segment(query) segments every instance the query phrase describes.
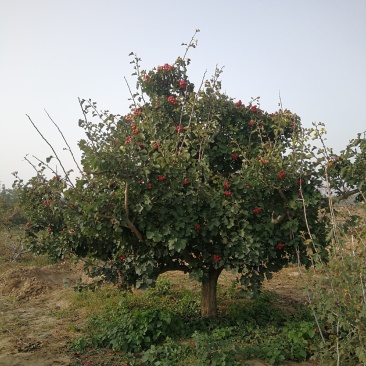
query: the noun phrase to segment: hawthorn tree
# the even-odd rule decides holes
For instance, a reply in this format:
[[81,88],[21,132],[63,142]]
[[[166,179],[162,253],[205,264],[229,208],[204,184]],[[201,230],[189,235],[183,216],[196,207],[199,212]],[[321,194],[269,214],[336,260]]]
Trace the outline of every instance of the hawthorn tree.
[[196,89],[187,74],[188,59],[179,58],[172,64],[164,64],[148,72],[141,70],[138,57],[132,53],[137,86],[128,115],[118,115],[98,111],[95,102],[80,100],[84,116],[78,125],[85,130],[87,138],[79,143],[82,154],[81,176],[73,183],[67,174],[47,179],[42,170],[26,184],[18,181],[23,193],[22,202],[28,215],[27,234],[32,249],[38,253],[47,253],[56,259],[72,253],[85,260],[88,273],[114,283],[120,288],[151,286],[159,275],[168,271],[181,271],[202,282],[202,317],[217,317],[216,294],[217,281],[223,270],[236,270],[243,288],[255,291],[264,279],[294,260],[309,266],[309,253],[325,256],[325,221],[318,220],[318,212],[322,199],[318,187],[321,183],[312,160],[311,147],[307,143],[299,117],[285,109],[271,114],[262,111],[256,98],[245,106],[240,100],[236,101],[221,92],[220,70]]

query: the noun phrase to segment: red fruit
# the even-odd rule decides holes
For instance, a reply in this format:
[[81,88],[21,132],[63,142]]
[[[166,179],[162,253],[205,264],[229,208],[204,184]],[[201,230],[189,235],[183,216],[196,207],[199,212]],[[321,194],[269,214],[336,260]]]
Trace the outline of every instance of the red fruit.
[[256,214],[259,214],[261,211],[261,209],[262,208],[258,207],[254,209],[253,210],[252,212]]
[[214,256],[213,254],[213,258],[216,264],[217,263],[219,262],[223,259],[221,257],[215,254]]
[[29,229],[31,225],[31,223],[29,222],[26,223],[26,228]]
[[144,79],[147,83],[149,80],[149,76],[147,75],[145,75]]
[[250,188],[250,185],[248,183],[244,186],[246,186],[246,188]]
[[182,125],[178,125],[177,127],[176,125],[175,132],[179,134],[183,132],[184,132],[184,127]]
[[278,173],[278,177],[281,181],[282,180],[285,178],[286,174],[284,170],[280,170],[280,172]]
[[230,188],[229,182],[227,179],[224,184],[225,191],[226,189],[228,191]]
[[163,181],[167,179],[166,176],[160,175],[158,177],[158,181]]
[[48,227],[47,230],[49,232],[53,231],[52,230],[51,227]]
[[237,106],[242,106],[243,105],[241,100],[240,100],[234,104]]
[[154,146],[157,150],[159,148],[159,144],[156,142],[155,141]]
[[278,246],[277,244],[276,249],[280,250],[286,245],[282,243],[278,244]]
[[233,194],[229,191],[224,191],[224,195],[227,197],[229,197]]
[[232,159],[234,160],[238,159],[239,155],[237,154],[231,154]]
[[190,182],[188,178],[185,178],[183,184],[184,186],[189,184]]
[[131,115],[128,115],[125,117],[126,121],[131,121],[132,118]]
[[257,106],[251,106],[250,110],[253,112],[256,112],[257,110]]
[[178,103],[178,101],[173,96],[169,96],[168,98],[168,102],[174,105],[177,105]]
[[200,225],[196,225],[195,228],[196,231],[200,231],[201,230],[201,226]]
[[152,189],[152,185],[153,184],[149,183],[148,182],[147,187],[150,191]]
[[169,71],[173,69],[173,66],[170,65],[166,63],[165,65],[164,63],[163,69],[167,71]]
[[254,126],[256,122],[254,120],[250,120],[252,121],[248,122],[248,126],[251,127],[253,127]]
[[125,144],[129,144],[133,142],[133,140],[132,136],[128,136],[125,141]]
[[133,113],[135,116],[139,116],[141,113],[141,108],[136,108]]
[[138,129],[134,129],[133,132],[133,134],[137,135],[137,133],[138,135],[140,131]]
[[125,261],[126,259],[127,258],[123,255],[121,255],[120,258],[121,261]]
[[75,231],[76,230],[72,229],[69,231],[72,236],[75,232]]
[[187,82],[184,80],[180,80],[178,81],[179,85],[179,88],[182,89],[186,89],[187,86]]

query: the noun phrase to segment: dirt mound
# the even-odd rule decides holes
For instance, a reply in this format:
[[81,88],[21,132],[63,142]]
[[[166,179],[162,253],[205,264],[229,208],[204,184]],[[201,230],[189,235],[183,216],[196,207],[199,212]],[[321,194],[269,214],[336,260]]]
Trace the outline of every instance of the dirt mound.
[[67,263],[61,263],[63,264],[41,267],[19,267],[11,269],[0,275],[0,295],[12,296],[19,300],[28,299],[40,296],[61,288],[70,286],[75,283],[77,278],[81,277],[80,272],[73,266]]

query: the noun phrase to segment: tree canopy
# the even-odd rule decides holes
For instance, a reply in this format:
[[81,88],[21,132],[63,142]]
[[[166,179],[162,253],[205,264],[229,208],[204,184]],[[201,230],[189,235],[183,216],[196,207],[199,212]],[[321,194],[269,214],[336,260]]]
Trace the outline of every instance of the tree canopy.
[[84,117],[78,125],[85,130],[87,138],[79,143],[82,154],[82,173],[75,183],[69,181],[68,174],[48,179],[42,171],[24,185],[20,183],[23,194],[22,201],[28,216],[27,231],[28,239],[34,251],[51,255],[55,259],[62,258],[71,253],[84,259],[90,274],[98,275],[122,288],[150,286],[161,273],[179,269],[202,282],[202,316],[216,316],[216,283],[222,270],[237,270],[242,287],[255,291],[264,279],[292,261],[310,265],[309,253],[326,256],[326,220],[318,215],[322,200],[319,188],[321,181],[309,139],[297,115],[282,109],[274,113],[267,113],[260,108],[259,99],[254,99],[246,104],[231,98],[221,91],[220,70],[216,70],[214,76],[197,87],[190,81],[187,71],[190,59],[178,58],[174,63],[156,67],[149,71],[141,70],[139,58],[132,53],[138,91],[131,96],[130,112],[123,115],[112,114],[108,111],[98,111],[96,102],[80,100]]

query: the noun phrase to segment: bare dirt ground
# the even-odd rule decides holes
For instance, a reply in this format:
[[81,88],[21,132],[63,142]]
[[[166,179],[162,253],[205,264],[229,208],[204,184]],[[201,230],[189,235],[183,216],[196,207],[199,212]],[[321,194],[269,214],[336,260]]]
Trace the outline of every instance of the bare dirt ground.
[[[75,335],[75,330],[85,320],[85,316],[71,307],[72,286],[81,275],[75,266],[67,263],[38,267],[26,267],[21,265],[3,266],[0,270],[0,366],[40,366],[63,365],[76,365],[77,355],[70,352],[68,346]],[[276,291],[282,300],[285,308],[293,301],[305,301],[303,293],[303,282],[296,268],[287,268],[275,275],[273,279],[265,284],[267,289]],[[314,363],[304,362],[300,363],[287,363],[287,365],[315,366]],[[230,280],[230,274],[224,273],[220,281],[224,283]],[[252,361],[253,366],[263,366],[268,364],[259,361]],[[81,365],[92,365],[84,361]]]

